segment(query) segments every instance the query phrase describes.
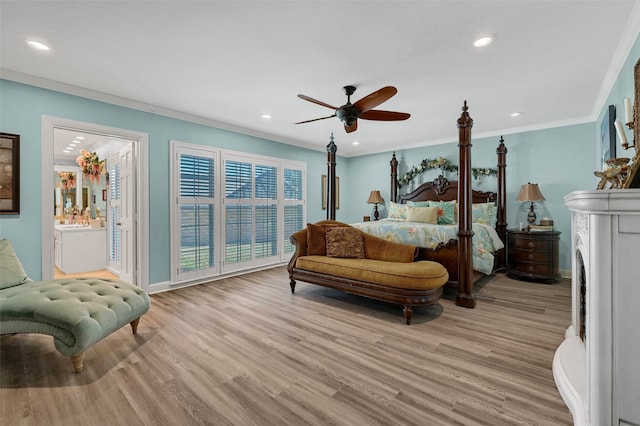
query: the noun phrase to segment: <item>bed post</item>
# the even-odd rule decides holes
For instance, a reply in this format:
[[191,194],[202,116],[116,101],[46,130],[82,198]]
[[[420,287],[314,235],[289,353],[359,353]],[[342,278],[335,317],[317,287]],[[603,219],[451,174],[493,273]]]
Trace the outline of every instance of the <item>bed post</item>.
[[330,142],[327,146],[327,153],[328,151],[327,160],[328,171],[327,178],[327,220],[335,220],[336,208],[336,189],[335,191],[336,176],[335,169],[336,165],[335,156],[336,158],[337,147],[334,142],[333,132],[330,138]]
[[392,158],[390,162],[391,168],[391,175],[390,196],[390,200],[396,203],[397,199],[398,184],[397,175],[397,170],[398,162],[396,158],[395,152],[393,152]]
[[462,113],[457,122],[459,130],[459,171],[458,194],[459,211],[458,230],[458,294],[456,300],[456,305],[469,308],[475,308],[476,302],[473,293],[472,243],[473,232],[472,227],[472,200],[471,177],[471,129],[473,125],[473,121],[468,112],[466,99],[462,108]]
[[[497,217],[496,230],[501,240],[506,243],[506,230],[507,226],[506,211],[506,159],[507,149],[504,143],[503,137],[501,136],[497,150],[498,186],[497,191],[498,195],[497,204]],[[497,253],[496,254],[496,269],[502,269],[506,268],[506,247]]]

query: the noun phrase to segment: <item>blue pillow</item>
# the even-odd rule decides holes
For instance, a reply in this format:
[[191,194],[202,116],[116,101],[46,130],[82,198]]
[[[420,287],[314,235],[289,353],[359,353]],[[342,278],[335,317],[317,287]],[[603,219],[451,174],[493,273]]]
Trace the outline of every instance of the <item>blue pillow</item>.
[[438,219],[437,217],[438,224],[451,224],[455,223],[455,212],[456,202],[452,201],[429,201],[429,207],[438,207]]

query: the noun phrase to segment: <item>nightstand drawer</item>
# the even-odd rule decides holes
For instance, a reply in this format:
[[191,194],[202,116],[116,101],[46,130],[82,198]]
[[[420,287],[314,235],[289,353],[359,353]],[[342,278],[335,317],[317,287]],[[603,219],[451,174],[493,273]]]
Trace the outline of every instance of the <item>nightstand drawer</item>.
[[531,237],[520,237],[522,238],[513,239],[513,248],[518,249],[544,250],[548,250],[550,246],[549,243],[551,242],[546,238],[543,239]]
[[547,262],[548,264],[549,258],[549,254],[548,250],[542,251],[528,250],[516,249],[513,253],[513,259],[517,261],[532,262]]
[[547,262],[546,264],[542,263],[532,263],[520,262],[516,263],[512,269],[512,271],[518,271],[526,274],[539,275],[550,275],[554,272],[551,269],[551,265]]

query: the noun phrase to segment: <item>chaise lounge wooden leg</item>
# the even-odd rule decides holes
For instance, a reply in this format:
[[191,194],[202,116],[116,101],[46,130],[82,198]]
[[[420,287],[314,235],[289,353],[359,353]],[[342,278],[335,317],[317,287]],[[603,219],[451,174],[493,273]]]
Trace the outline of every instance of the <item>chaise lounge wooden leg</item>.
[[75,373],[79,373],[83,371],[83,364],[85,356],[84,352],[82,352],[77,355],[74,355],[70,356],[71,361],[74,367]]
[[293,295],[295,291],[296,281],[292,279],[290,281],[291,292]]
[[140,321],[140,317],[131,322],[130,323],[132,330],[133,334],[136,334],[137,332],[138,325]]
[[404,305],[404,307],[403,311],[405,316],[407,326],[411,324],[412,314],[412,310],[410,305]]

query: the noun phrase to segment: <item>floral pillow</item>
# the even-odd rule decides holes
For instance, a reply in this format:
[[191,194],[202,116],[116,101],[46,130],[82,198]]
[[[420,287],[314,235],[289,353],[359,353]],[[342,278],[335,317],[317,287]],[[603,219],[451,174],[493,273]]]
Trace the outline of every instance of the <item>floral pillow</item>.
[[407,206],[407,221],[416,222],[426,223],[431,224],[437,224],[438,216],[438,207],[415,207]]
[[438,207],[437,220],[437,224],[451,224],[455,223],[455,219],[456,201],[429,201],[429,207]]
[[360,233],[357,229],[348,227],[331,227],[326,229],[326,253],[327,257],[342,258],[364,258],[364,246],[362,237]]
[[389,205],[388,218],[395,219],[406,219],[407,215],[407,205],[393,202],[390,202]]
[[472,222],[477,223],[481,223],[495,227],[497,222],[496,207],[494,203],[474,203],[472,207]]

